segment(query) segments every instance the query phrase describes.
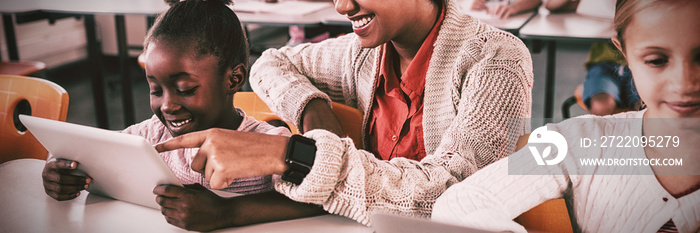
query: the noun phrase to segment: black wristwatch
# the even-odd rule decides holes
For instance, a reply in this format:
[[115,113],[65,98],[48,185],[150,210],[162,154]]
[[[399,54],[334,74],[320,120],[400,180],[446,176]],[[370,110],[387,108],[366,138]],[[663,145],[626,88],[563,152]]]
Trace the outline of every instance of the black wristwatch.
[[286,181],[299,185],[309,172],[314,163],[316,151],[315,140],[298,135],[291,135],[287,148],[287,154],[286,152],[285,162],[288,166],[287,170],[283,174],[281,178]]

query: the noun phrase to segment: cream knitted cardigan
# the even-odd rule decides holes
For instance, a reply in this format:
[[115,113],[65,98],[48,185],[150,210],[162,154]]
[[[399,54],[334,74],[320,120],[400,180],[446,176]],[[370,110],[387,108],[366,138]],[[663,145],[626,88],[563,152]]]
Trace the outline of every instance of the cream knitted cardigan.
[[[549,175],[514,175],[508,171],[520,170],[519,174],[546,174],[536,166],[530,150],[523,149],[506,158],[490,165],[450,188],[437,200],[432,216],[433,220],[460,224],[496,232],[506,231],[526,232],[523,227],[512,221],[517,216],[544,201],[562,197],[566,199],[575,232],[638,232],[655,233],[671,218],[680,232],[700,232],[700,190],[676,199],[664,189],[649,166],[604,166],[588,167],[579,165],[568,166],[563,162],[556,166],[547,166],[544,171],[552,170]],[[570,145],[566,160],[575,161],[585,158],[638,158],[646,153],[642,147],[614,147],[600,148],[600,153],[592,153],[592,149],[583,149],[576,145],[581,138],[598,138],[602,135],[611,136],[642,136],[642,121],[623,121],[614,119],[627,118],[641,119],[645,111],[621,113],[613,116],[599,117],[584,121],[567,121],[554,125],[548,125],[548,130],[560,132]],[[588,174],[592,170],[595,174]]]
[[[369,152],[355,149],[349,138],[340,138],[325,130],[314,130],[304,135],[316,139],[317,152],[314,166],[301,185],[282,182],[276,183],[276,189],[296,201],[319,204],[331,213],[347,216],[369,226],[369,214],[376,210],[425,217],[430,216],[434,201],[447,187],[462,180],[479,169],[513,152],[517,138],[528,131],[528,125],[509,125],[509,119],[530,117],[533,76],[531,56],[521,40],[511,34],[486,25],[471,17],[460,14],[456,2],[448,0],[446,4],[446,14],[437,39],[426,77],[424,96],[424,140],[427,156],[421,162],[400,158],[384,161],[377,159]],[[382,47],[362,48],[356,34],[350,34],[336,39],[330,39],[317,44],[308,44],[265,51],[252,67],[250,81],[255,92],[283,119],[298,125],[302,110],[313,97],[338,102],[361,109],[364,113],[363,136],[366,145],[367,120],[374,95]]]

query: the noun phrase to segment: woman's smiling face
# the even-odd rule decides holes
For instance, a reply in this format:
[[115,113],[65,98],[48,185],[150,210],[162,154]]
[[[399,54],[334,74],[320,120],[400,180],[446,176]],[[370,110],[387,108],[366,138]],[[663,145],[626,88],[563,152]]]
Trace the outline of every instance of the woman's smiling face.
[[[411,39],[417,36],[416,31],[427,25],[429,30],[435,21],[435,16],[428,16],[432,9],[438,7],[429,0],[334,0],[335,6],[337,12],[348,17],[352,23],[352,28],[355,33],[360,39],[362,47],[370,48],[378,46],[392,40],[401,40],[404,38]],[[421,40],[425,38],[417,38]]]

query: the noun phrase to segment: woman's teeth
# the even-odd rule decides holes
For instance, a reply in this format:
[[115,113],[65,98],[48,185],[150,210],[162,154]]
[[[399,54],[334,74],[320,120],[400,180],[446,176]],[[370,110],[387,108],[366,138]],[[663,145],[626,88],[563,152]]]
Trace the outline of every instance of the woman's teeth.
[[179,121],[170,121],[170,124],[174,127],[180,127],[191,122],[191,119],[185,119],[187,120]]
[[366,25],[373,20],[373,16],[368,16],[360,19],[351,21],[353,26],[353,27],[358,28],[362,27]]

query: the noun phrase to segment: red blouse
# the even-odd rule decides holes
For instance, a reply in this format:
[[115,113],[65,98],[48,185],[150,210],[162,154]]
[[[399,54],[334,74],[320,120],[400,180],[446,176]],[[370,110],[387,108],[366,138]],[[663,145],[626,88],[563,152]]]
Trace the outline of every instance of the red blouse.
[[423,98],[426,74],[440,27],[444,18],[444,6],[437,21],[426,38],[404,74],[399,77],[395,71],[399,65],[396,51],[391,43],[384,44],[379,77],[376,88],[369,125],[369,151],[373,152],[377,157],[386,160],[396,157],[403,157],[415,160],[420,160],[426,156],[423,134]]

